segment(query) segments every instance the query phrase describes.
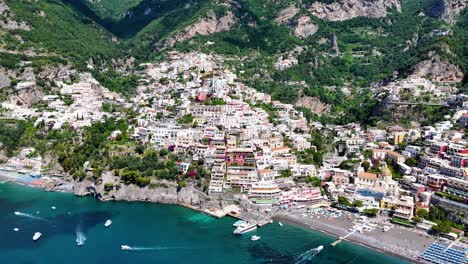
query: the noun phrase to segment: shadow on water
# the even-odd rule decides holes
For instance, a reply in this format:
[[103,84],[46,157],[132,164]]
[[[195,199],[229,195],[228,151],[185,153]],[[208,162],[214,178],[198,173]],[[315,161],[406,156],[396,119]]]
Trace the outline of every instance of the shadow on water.
[[[4,250],[12,249],[37,247],[40,243],[40,241],[36,243],[32,241],[32,237],[35,232],[40,232],[43,234],[40,240],[44,240],[57,235],[68,234],[74,234],[78,225],[84,230],[90,229],[98,225],[102,225],[106,219],[108,219],[116,215],[106,211],[96,211],[94,212],[90,212],[71,214],[66,213],[58,215],[54,217],[44,218],[41,220],[24,217],[20,222],[17,221],[23,216],[12,217],[13,220],[11,224],[7,223],[0,229],[0,252]],[[13,227],[21,228],[19,232],[14,232]],[[13,214],[13,212],[8,213]]]

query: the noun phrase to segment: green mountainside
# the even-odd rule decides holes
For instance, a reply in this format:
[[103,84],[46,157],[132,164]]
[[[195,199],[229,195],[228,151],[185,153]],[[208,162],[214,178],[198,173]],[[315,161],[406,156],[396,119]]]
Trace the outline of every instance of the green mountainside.
[[[427,58],[429,52],[434,51],[442,57],[459,66],[466,75],[460,86],[466,86],[468,67],[468,11],[462,11],[456,23],[449,23],[441,19],[445,0],[402,0],[401,12],[395,7],[389,7],[386,16],[378,18],[359,17],[338,21],[319,19],[307,10],[315,2],[332,3],[341,0],[236,0],[230,1],[196,0],[47,0],[40,1],[5,0],[18,21],[25,21],[33,28],[29,31],[19,30],[0,30],[2,46],[7,50],[18,52],[32,49],[46,54],[41,59],[40,64],[68,61],[82,68],[90,57],[97,62],[118,58],[135,57],[138,63],[157,59],[167,50],[214,52],[234,59],[229,61],[238,71],[239,78],[250,86],[269,93],[275,98],[290,103],[305,95],[319,98],[321,102],[332,106],[331,116],[343,122],[358,120],[370,120],[376,103],[368,87],[379,82],[385,82],[395,77],[404,77],[412,71],[415,64]],[[317,27],[315,33],[308,36],[298,36],[295,32],[303,17]],[[9,67],[16,65],[25,55],[0,52],[0,64]],[[273,66],[280,56],[286,57],[293,53],[298,62],[285,70]],[[285,22],[275,21],[285,9],[292,6],[298,10]],[[202,19],[221,29],[206,33],[196,25]],[[222,26],[222,20],[232,14],[232,23]],[[354,113],[354,116],[341,116],[340,113]],[[350,87],[346,93],[337,87]],[[307,113],[312,118],[317,118],[313,113]],[[188,29],[195,32],[192,37]],[[38,15],[42,11],[46,16]]]

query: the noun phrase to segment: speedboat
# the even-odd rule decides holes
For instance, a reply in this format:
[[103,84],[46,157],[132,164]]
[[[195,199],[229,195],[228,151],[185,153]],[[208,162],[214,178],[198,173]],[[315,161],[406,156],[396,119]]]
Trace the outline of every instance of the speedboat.
[[105,227],[109,227],[112,223],[113,222],[109,219],[107,220],[106,221],[104,225]]
[[76,242],[78,246],[80,246],[84,245],[86,239],[86,235],[85,237],[84,233],[80,232],[77,232],[76,235],[77,235]]
[[236,228],[233,232],[233,234],[240,235],[240,234],[244,234],[246,233],[257,229],[257,225],[256,224],[252,224],[248,222],[245,222]]
[[126,245],[121,245],[121,250],[129,250],[132,248],[130,246]]
[[318,254],[322,249],[323,251],[324,246],[323,248],[323,245],[318,246],[320,247],[315,248],[315,250]]
[[246,222],[243,220],[239,220],[233,223],[234,228],[235,227],[237,227]]
[[280,222],[278,222],[279,226],[283,226],[284,225]]
[[42,235],[40,232],[36,232],[33,237],[33,241],[37,241]]
[[258,236],[255,235],[251,237],[251,240],[254,241],[258,240],[262,237]]

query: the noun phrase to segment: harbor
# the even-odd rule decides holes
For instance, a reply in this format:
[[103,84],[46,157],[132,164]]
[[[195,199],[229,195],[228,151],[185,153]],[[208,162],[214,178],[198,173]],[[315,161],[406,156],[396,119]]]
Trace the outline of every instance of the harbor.
[[[29,188],[10,183],[0,184],[0,201],[5,205],[0,208],[0,236],[9,238],[0,242],[0,263],[11,263],[11,258],[20,263],[52,264],[61,263],[66,259],[70,264],[111,262],[115,264],[136,262],[143,263],[185,263],[188,259],[195,264],[216,264],[222,259],[225,264],[247,263],[258,264],[267,262],[278,263],[300,263],[301,259],[311,258],[310,262],[326,264],[353,260],[368,263],[373,260],[379,260],[379,264],[408,263],[396,258],[353,244],[346,243],[334,248],[327,246],[332,242],[333,237],[308,229],[285,223],[282,227],[276,222],[243,235],[233,235],[235,219],[228,216],[220,219],[175,205],[165,205],[142,202],[101,202],[91,197],[77,197],[66,193],[44,192],[37,188]],[[46,221],[15,215],[16,211],[42,218]],[[84,241],[82,234],[77,234],[77,225],[82,227],[78,230],[86,235],[86,241],[81,247],[77,244]],[[31,239],[36,231],[42,233],[42,237],[35,242]],[[324,249],[317,255],[310,254],[322,244]],[[111,219],[113,223],[108,229],[104,225],[106,219]],[[126,245],[130,248],[123,251],[121,245]],[[262,237],[258,240],[252,240],[253,236]],[[95,258],[100,262],[89,261]],[[20,229],[16,233],[13,228]]]

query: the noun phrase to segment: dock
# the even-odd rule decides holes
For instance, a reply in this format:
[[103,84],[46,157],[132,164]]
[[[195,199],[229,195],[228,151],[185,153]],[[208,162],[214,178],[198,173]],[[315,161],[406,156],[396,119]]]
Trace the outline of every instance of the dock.
[[330,245],[333,247],[337,245],[351,235],[357,231],[358,230],[354,230],[343,237],[339,237],[339,239],[331,243]]

